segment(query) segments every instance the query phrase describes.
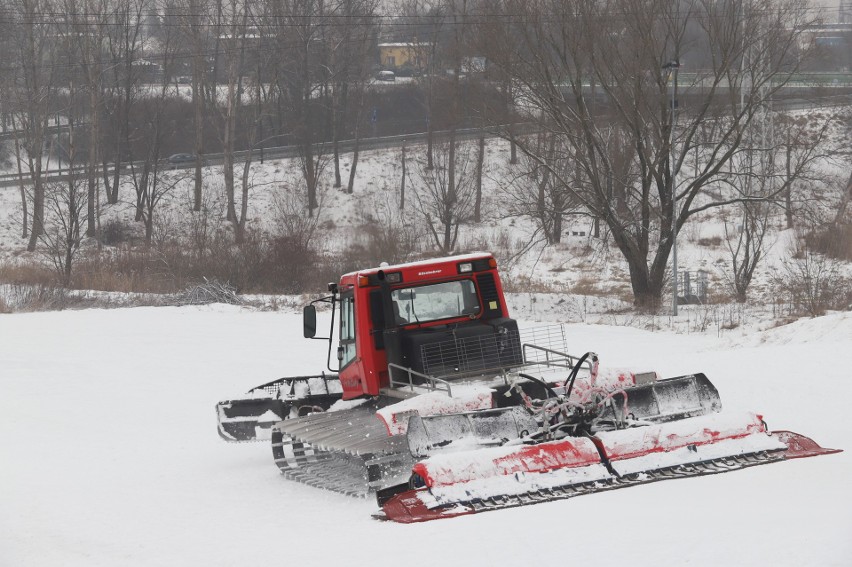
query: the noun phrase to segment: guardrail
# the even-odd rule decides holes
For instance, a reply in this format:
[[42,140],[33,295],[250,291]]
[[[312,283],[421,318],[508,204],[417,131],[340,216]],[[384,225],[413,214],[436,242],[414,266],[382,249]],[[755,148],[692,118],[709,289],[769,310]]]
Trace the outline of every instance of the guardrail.
[[[342,140],[337,143],[340,152],[352,152],[357,144],[360,151],[366,151],[401,147],[403,142],[417,145],[428,141],[428,132],[418,132],[409,134]],[[500,131],[506,131],[511,127],[516,135],[522,135],[535,130],[535,123],[524,122],[479,128],[456,129],[455,134],[456,140],[473,140],[484,134],[488,138],[500,137]],[[251,152],[257,160],[262,154],[264,159],[283,159],[300,157],[301,147],[296,145],[291,145],[238,151],[234,152],[234,160],[244,161]],[[42,171],[42,179],[46,182],[67,180],[72,173],[78,176],[88,173],[88,167],[80,166],[71,169],[65,168]],[[27,172],[20,174],[0,174],[0,187],[16,186],[21,183],[30,184],[32,180]],[[224,153],[203,154],[202,158],[207,165],[220,165],[224,159]],[[160,161],[170,170],[195,168],[195,162],[172,164],[165,158]],[[452,130],[433,131],[433,140],[440,142],[449,139]],[[123,173],[129,172],[133,168],[141,168],[145,162],[139,161],[120,164]],[[332,148],[332,141],[313,144],[315,152],[327,152]],[[96,166],[97,175],[102,174],[102,166]],[[109,166],[107,171],[114,172],[114,166]]]

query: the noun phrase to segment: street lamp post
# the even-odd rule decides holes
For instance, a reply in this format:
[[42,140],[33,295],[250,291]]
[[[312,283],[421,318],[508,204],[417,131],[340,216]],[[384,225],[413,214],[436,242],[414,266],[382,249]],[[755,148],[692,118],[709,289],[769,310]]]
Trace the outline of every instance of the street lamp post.
[[676,119],[677,100],[676,99],[676,91],[678,72],[680,65],[679,61],[674,60],[665,64],[662,68],[668,72],[668,77],[673,79],[671,83],[671,100],[670,104],[671,120],[669,137],[670,149],[670,167],[672,211],[672,310],[673,317],[678,315],[678,275],[677,252],[677,217],[676,194],[675,159],[674,135]]

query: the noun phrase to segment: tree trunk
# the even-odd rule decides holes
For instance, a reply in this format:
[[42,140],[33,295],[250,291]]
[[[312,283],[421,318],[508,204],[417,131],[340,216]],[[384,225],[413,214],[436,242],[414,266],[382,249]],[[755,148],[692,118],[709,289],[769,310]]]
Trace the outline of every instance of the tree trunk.
[[485,148],[485,141],[484,134],[480,134],[478,142],[478,150],[476,168],[476,187],[474,209],[474,223],[481,223],[482,182],[483,168]]
[[354,183],[359,156],[359,152],[361,128],[361,121],[366,98],[363,91],[361,92],[355,119],[355,143],[353,153],[353,161],[351,166],[347,189],[347,194],[353,194],[354,190]]
[[227,210],[226,219],[234,224],[238,221],[235,208],[234,165],[234,148],[236,101],[236,86],[231,79],[228,89],[228,105],[225,118],[223,142],[223,172],[227,203]]
[[356,134],[352,161],[347,188],[347,193],[351,195],[354,191],[354,183],[359,156],[360,128],[356,127]]
[[332,126],[334,174],[334,188],[340,188],[342,183],[340,167],[339,143],[341,128],[341,122],[345,113],[346,88],[347,89],[346,83],[337,85],[341,88],[341,94],[339,97],[336,92],[332,94],[333,107],[332,112]]
[[97,217],[95,208],[97,203],[96,188],[98,181],[98,174],[97,170],[98,158],[99,113],[98,108],[98,95],[96,82],[90,81],[89,87],[90,91],[90,119],[89,151],[87,169],[88,194],[87,209],[87,223],[86,236],[93,237],[97,234]]
[[850,174],[849,181],[848,179],[846,189],[839,205],[837,213],[833,222],[835,226],[842,221],[844,216],[850,200],[852,200],[852,174]]
[[41,177],[41,167],[40,163],[36,165],[36,176],[33,187],[33,206],[32,227],[27,248],[28,251],[34,251],[38,242],[38,238],[44,231],[44,208],[45,204],[44,197],[44,186]]
[[452,229],[454,220],[453,215],[454,207],[456,199],[455,158],[456,151],[455,134],[455,129],[452,129],[450,133],[448,162],[447,167],[448,174],[447,181],[447,195],[444,210],[444,228],[443,253],[449,253],[453,247]]
[[551,242],[554,244],[559,244],[561,241],[562,230],[562,226],[563,220],[561,211],[555,210],[553,214],[552,223],[552,233]]
[[252,150],[250,149],[243,168],[241,183],[241,207],[239,220],[235,225],[235,243],[241,246],[245,241],[245,231],[247,212],[247,208],[249,188],[249,182],[250,166],[252,162]]
[[785,206],[786,228],[790,229],[794,228],[794,218],[792,204],[792,183],[787,188],[784,193],[785,202]]
[[199,57],[197,53],[193,60],[193,78],[192,93],[194,110],[195,144],[196,161],[195,165],[193,195],[193,205],[192,210],[197,212],[201,211],[203,198],[202,191],[202,171],[204,148],[204,122],[205,118],[204,109],[204,98],[202,92],[201,93],[203,77],[201,66],[204,63],[198,61]]
[[[17,135],[15,138],[15,151],[20,193],[22,208],[22,238],[28,238],[28,205],[21,164],[20,143]],[[17,128],[13,117],[12,122],[12,128],[16,130]]]
[[404,139],[402,142],[402,172],[400,186],[400,202],[399,206],[400,210],[403,210],[405,206],[405,196],[406,174],[406,142]]
[[513,94],[512,96],[511,78],[508,78],[505,87],[505,108],[508,125],[508,130],[510,145],[510,164],[517,164],[517,151],[515,135],[515,130],[513,122],[512,103]]

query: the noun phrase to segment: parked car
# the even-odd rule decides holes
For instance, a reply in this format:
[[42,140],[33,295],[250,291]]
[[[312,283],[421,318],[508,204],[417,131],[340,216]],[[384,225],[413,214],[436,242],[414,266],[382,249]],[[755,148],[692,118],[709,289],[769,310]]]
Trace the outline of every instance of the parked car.
[[380,81],[386,81],[390,82],[395,81],[396,77],[394,71],[384,70],[377,73],[376,79]]
[[174,154],[167,158],[167,161],[171,169],[176,169],[180,167],[186,167],[196,162],[196,155],[189,153],[177,153],[179,154]]

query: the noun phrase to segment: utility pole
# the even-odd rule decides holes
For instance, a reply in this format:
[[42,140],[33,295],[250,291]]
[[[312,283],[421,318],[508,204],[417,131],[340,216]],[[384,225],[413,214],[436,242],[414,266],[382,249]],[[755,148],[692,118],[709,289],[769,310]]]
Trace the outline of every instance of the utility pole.
[[677,213],[676,190],[676,169],[674,135],[677,115],[676,113],[677,107],[676,92],[678,72],[680,65],[679,61],[672,60],[661,67],[668,72],[668,77],[673,79],[671,85],[671,100],[670,104],[671,122],[669,135],[670,153],[670,172],[672,212],[672,316],[678,316],[678,275],[677,252]]

